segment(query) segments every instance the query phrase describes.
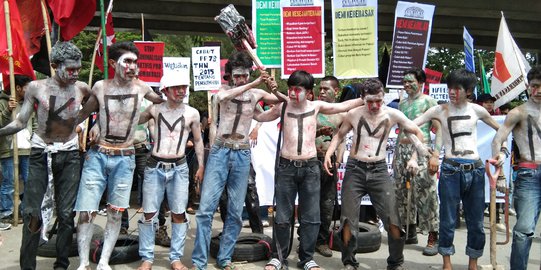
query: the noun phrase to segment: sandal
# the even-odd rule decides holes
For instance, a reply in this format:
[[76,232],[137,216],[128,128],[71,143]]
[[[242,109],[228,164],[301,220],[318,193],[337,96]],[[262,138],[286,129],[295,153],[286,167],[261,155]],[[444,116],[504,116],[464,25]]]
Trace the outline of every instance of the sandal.
[[234,264],[232,262],[228,262],[224,264],[220,267],[223,270],[234,270],[235,268]]
[[320,266],[316,264],[314,260],[312,260],[308,261],[304,266],[303,269],[305,270],[316,269],[320,269]]
[[272,270],[278,270],[282,269],[282,265],[280,261],[276,258],[271,259],[265,266],[265,270],[267,266],[270,266],[275,268]]

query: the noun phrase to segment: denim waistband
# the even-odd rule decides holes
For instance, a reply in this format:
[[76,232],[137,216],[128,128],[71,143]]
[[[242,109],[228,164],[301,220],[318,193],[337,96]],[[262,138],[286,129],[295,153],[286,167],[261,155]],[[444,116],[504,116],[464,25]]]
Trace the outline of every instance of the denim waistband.
[[484,166],[483,162],[480,159],[470,162],[463,163],[455,161],[451,159],[444,159],[443,162],[444,163],[457,167],[465,171],[470,171]]
[[320,163],[320,162],[316,157],[308,159],[302,160],[295,160],[289,159],[282,157],[280,157],[280,164],[290,164],[294,166],[295,167],[308,167],[321,164]]
[[250,144],[247,142],[235,142],[233,143],[229,142],[225,142],[221,140],[217,139],[216,139],[214,143],[214,145],[218,146],[223,147],[229,148],[233,150],[243,150],[250,149]]

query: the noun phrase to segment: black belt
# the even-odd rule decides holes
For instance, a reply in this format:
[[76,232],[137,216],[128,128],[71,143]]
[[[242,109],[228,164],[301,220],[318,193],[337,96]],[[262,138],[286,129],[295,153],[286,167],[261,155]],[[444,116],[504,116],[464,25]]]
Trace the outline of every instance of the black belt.
[[127,156],[134,155],[135,153],[135,149],[133,148],[123,148],[125,149],[110,148],[97,145],[95,145],[91,147],[98,152],[108,155],[113,156]]
[[349,157],[347,161],[348,163],[352,163],[359,167],[366,168],[371,168],[377,166],[381,166],[383,163],[386,167],[387,165],[387,161],[384,159],[378,161],[370,162],[366,162],[350,157]]
[[168,159],[158,157],[154,156],[150,156],[147,161],[147,167],[152,168],[157,168],[165,170],[169,170],[185,163],[186,163],[186,157],[184,156],[180,158]]
[[280,164],[290,164],[294,166],[295,167],[308,167],[318,165],[320,165],[321,162],[315,157],[310,159],[302,160],[295,160],[289,159],[282,157],[280,157]]
[[243,150],[250,149],[250,144],[247,142],[241,142],[237,143],[225,142],[221,140],[215,140],[214,145],[218,146],[223,147],[229,148],[233,150]]
[[479,159],[473,162],[469,163],[460,163],[455,161],[451,159],[443,159],[443,163],[447,163],[448,164],[457,167],[461,167],[459,168],[466,171],[470,171],[483,166],[484,165],[482,161]]

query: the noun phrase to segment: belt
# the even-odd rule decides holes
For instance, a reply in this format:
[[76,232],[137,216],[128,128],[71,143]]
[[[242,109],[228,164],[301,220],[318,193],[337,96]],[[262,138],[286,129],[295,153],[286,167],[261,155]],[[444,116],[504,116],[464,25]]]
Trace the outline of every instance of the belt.
[[125,149],[111,148],[104,147],[102,146],[95,145],[91,147],[98,152],[108,155],[113,156],[127,156],[134,155],[135,153],[135,149],[133,148],[123,148]]
[[144,142],[140,143],[134,144],[135,151],[137,154],[146,153],[148,152],[148,150],[146,142]]
[[316,165],[320,165],[321,163],[316,157],[308,159],[302,160],[295,160],[289,159],[282,157],[280,157],[280,164],[288,164],[293,165],[293,166],[298,168],[303,167],[307,167]]
[[250,149],[250,144],[247,142],[235,143],[225,142],[221,140],[215,140],[214,145],[218,146],[223,147],[229,148],[233,150],[245,150]]
[[369,168],[373,167],[380,166],[384,163],[386,167],[387,165],[387,161],[384,159],[378,161],[370,162],[366,162],[350,157],[349,157],[347,162],[350,163],[350,162],[355,164],[356,166],[365,168]]
[[165,170],[169,170],[185,163],[186,163],[186,157],[184,156],[180,158],[171,159],[167,159],[154,156],[150,156],[147,161],[147,167],[152,168],[157,168]]
[[483,163],[480,159],[473,161],[475,162],[467,163],[460,163],[455,161],[451,159],[443,159],[443,163],[447,163],[448,164],[456,167],[460,167],[462,170],[469,171],[473,170],[480,167],[483,167]]
[[520,168],[537,169],[540,165],[541,167],[541,164],[539,164],[532,162],[519,162],[518,167]]

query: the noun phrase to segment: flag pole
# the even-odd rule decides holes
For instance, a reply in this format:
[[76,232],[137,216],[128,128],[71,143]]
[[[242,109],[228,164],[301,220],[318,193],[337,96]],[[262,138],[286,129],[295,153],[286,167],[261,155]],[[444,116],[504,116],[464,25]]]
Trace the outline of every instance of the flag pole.
[[[10,88],[11,94],[11,99],[16,99],[16,93],[14,71],[13,48],[12,41],[10,17],[9,4],[9,0],[4,0],[4,8],[7,38],[8,53],[9,73]],[[13,218],[13,225],[15,228],[18,224],[18,220],[19,198],[19,163],[18,152],[17,135],[13,133],[12,137],[13,151],[13,172],[14,192],[13,197],[14,201]],[[18,111],[14,110],[12,112],[12,119],[15,120]]]
[[145,33],[144,29],[145,25],[144,24],[144,15],[145,14],[141,13],[141,25],[142,25],[141,29],[142,41],[145,41],[145,35],[144,31]]
[[[51,42],[51,38],[49,26],[49,19],[47,13],[47,9],[46,5],[45,0],[41,0],[41,6],[43,19],[44,23],[44,27],[46,39],[48,58],[50,58],[51,49],[52,45]],[[51,77],[55,75],[55,70],[51,67],[53,66],[49,66],[51,74]]]
[[[104,79],[108,79],[108,64],[107,45],[106,24],[106,19],[104,9],[104,0],[100,0],[101,27],[102,37],[103,50],[104,74]],[[110,0],[109,4],[110,2],[111,4],[112,0]]]

